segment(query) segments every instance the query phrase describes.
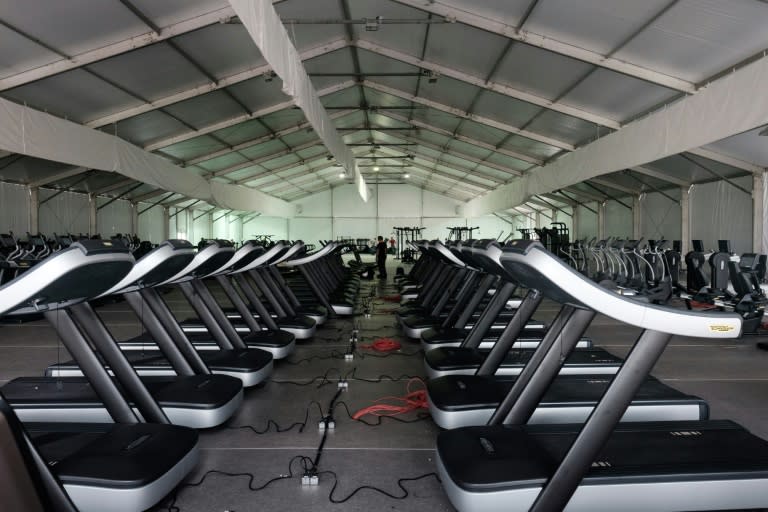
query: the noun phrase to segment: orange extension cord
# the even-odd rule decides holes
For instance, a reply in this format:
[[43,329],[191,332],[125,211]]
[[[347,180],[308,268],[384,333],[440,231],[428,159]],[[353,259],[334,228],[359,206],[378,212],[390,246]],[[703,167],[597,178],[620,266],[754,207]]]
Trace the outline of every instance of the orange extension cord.
[[[359,410],[351,417],[356,421],[366,415],[381,416],[395,416],[404,414],[421,409],[428,409],[426,389],[411,390],[412,383],[417,382],[424,386],[424,382],[420,378],[415,378],[408,381],[406,388],[407,394],[402,397],[397,397],[391,396],[378,399],[374,402],[381,402]],[[384,403],[384,401],[389,401],[395,403]]]
[[380,352],[388,352],[398,350],[401,348],[401,344],[397,341],[391,338],[384,337],[376,339],[373,343],[369,344],[360,344],[356,347],[363,349],[369,349],[374,350]]

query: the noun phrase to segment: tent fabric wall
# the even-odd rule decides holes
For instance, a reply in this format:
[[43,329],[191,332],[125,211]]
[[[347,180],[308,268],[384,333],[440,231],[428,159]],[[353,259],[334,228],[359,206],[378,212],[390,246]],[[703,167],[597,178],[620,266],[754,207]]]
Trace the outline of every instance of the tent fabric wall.
[[[598,236],[598,219],[597,214],[584,207],[579,205],[576,208],[575,212],[578,217],[577,228],[577,233],[572,235],[572,239],[590,239]],[[595,211],[597,211],[598,204],[594,202],[586,204]]]
[[[210,239],[211,235],[210,222],[211,218],[210,214],[203,214],[202,211],[194,210],[192,212],[193,216],[192,227],[192,232],[190,240],[195,244],[200,238]],[[195,217],[199,217],[196,220]]]
[[243,240],[248,240],[253,238],[258,235],[271,235],[273,240],[279,240],[288,239],[288,219],[277,217],[264,217],[260,216],[249,221],[243,225]]
[[[645,194],[640,201],[641,209],[641,236],[647,239],[658,239],[677,240],[681,239],[681,229],[682,221],[680,205],[661,194],[657,192]],[[679,200],[681,193],[680,189],[669,189],[664,193]]]
[[307,243],[317,244],[319,240],[328,240],[333,238],[331,217],[325,218],[296,218],[288,219],[289,227],[287,239],[296,240],[301,240]]
[[633,217],[632,210],[627,208],[615,201],[608,200],[605,206],[605,236],[608,237],[612,236],[622,238],[632,238],[633,234]]
[[[121,200],[112,202],[97,211],[97,232],[105,238],[118,233],[125,234],[131,233],[132,229],[131,224],[131,220],[132,210],[130,202]],[[109,199],[100,197],[97,201],[99,206],[105,204]]]
[[60,234],[71,233],[75,234],[84,233],[89,233],[89,197],[85,194],[66,192],[60,193],[48,201],[42,202],[55,195],[58,191],[47,189],[41,189],[39,193],[40,206],[39,211],[39,231],[51,237],[54,232]]
[[[732,250],[738,253],[751,252],[752,248],[752,223],[753,217],[751,197],[723,180],[711,183],[695,185],[692,190],[690,199],[691,239],[701,239],[706,249],[717,249],[717,239],[727,239],[731,241]],[[751,177],[732,180],[748,190],[752,187]]]
[[[158,243],[162,241],[163,235],[163,208],[159,206],[154,206],[138,216],[138,237],[142,240],[149,241],[153,243]],[[137,205],[139,212],[149,207],[149,204],[143,203]],[[170,235],[175,237],[175,232]]]
[[22,235],[29,230],[29,192],[26,186],[9,183],[0,182],[0,232],[7,233],[11,231],[17,236]]

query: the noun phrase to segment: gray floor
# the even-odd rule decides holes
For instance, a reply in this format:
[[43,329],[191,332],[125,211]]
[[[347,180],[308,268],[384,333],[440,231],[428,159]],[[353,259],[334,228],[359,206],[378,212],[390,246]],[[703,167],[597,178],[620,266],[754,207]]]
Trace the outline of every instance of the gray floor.
[[[278,480],[261,490],[250,490],[289,472],[289,462],[296,456],[314,457],[322,436],[317,426],[321,416],[318,403],[324,412],[337,390],[338,378],[349,375],[349,388],[338,398],[353,412],[372,404],[379,397],[405,395],[411,376],[423,376],[421,356],[417,353],[418,343],[401,339],[389,311],[396,306],[378,299],[370,318],[336,319],[329,321],[312,341],[300,344],[290,360],[299,364],[277,363],[271,381],[262,387],[248,391],[244,406],[226,426],[201,433],[202,462],[188,481],[196,484],[210,469],[237,475],[209,474],[201,485],[180,489],[174,505],[181,511],[295,511],[299,510],[434,511],[453,510],[434,477],[403,484],[411,495],[402,501],[364,489],[341,505],[328,501],[334,484],[333,499],[343,499],[359,486],[370,485],[400,497],[397,479],[414,477],[434,471],[433,446],[438,429],[429,419],[407,424],[385,419],[380,426],[368,426],[350,419],[341,404],[334,410],[336,428],[329,434],[320,464],[320,484],[315,487],[302,487],[298,476]],[[748,337],[741,340],[713,341],[675,338],[654,370],[655,375],[678,389],[708,400],[713,418],[732,418],[758,435],[768,439],[768,353],[755,349],[757,338]],[[68,358],[51,328],[43,322],[0,325],[0,384],[19,375],[39,375],[49,363]],[[337,355],[345,352],[354,321],[361,330],[363,344],[382,336],[392,336],[404,342],[401,354],[383,358],[365,357],[347,361]],[[587,332],[597,344],[623,357],[639,332],[605,317],[598,317]],[[138,322],[123,302],[102,307],[99,312],[119,339],[140,333]],[[377,280],[362,285],[380,296],[394,293],[393,289]],[[170,295],[169,300],[180,318],[190,313],[180,296]],[[282,428],[304,421],[308,411],[308,420],[302,432],[296,427],[286,432],[276,433],[274,423],[265,434],[270,419]],[[557,311],[555,304],[544,304],[536,318],[549,321]],[[292,465],[293,474],[301,473],[298,462]],[[390,261],[390,282],[397,262]],[[155,510],[167,510],[170,500]],[[387,374],[381,382],[365,382],[378,379]]]

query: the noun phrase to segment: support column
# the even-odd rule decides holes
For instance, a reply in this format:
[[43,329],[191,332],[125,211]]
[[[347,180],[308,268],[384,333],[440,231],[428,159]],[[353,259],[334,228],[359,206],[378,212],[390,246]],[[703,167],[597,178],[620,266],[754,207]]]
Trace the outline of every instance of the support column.
[[208,216],[208,227],[209,225],[208,234],[208,238],[211,239],[215,239],[214,232],[214,221],[213,212],[211,212]]
[[766,253],[763,249],[764,242],[763,237],[764,221],[764,188],[765,174],[761,172],[753,175],[752,199],[753,211],[753,244],[752,248],[754,253]]
[[690,195],[693,189],[693,184],[689,187],[681,187],[681,199],[680,203],[681,211],[681,251],[683,256],[690,251],[691,236],[690,213]]
[[95,195],[89,193],[89,235],[92,236],[97,233],[97,199]]
[[542,225],[541,220],[541,213],[538,211],[536,211],[535,216],[535,228],[541,228]]
[[28,229],[29,233],[35,234],[39,233],[39,188],[35,187],[28,187],[29,208]]
[[162,213],[163,211],[162,218],[163,225],[162,236],[163,241],[170,239],[170,213],[168,207],[162,207]]
[[642,195],[638,195],[633,197],[632,211],[633,219],[633,239],[638,240],[641,238],[642,234]]
[[580,210],[578,206],[572,206],[572,240],[576,240],[580,239],[579,233],[580,215]]
[[597,221],[598,225],[597,227],[598,229],[598,240],[605,240],[605,219],[606,201],[602,201],[597,203],[598,209]]
[[138,215],[139,207],[138,203],[130,202],[131,214],[131,221],[130,225],[131,229],[131,234],[138,235],[139,227],[139,217]]

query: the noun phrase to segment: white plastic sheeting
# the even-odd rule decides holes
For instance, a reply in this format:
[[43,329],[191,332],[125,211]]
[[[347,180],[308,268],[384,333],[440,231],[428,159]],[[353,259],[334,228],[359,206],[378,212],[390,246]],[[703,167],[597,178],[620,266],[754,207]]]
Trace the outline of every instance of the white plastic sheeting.
[[353,173],[357,190],[363,201],[368,201],[369,193],[366,183],[357,166],[354,155],[344,142],[322,104],[302,63],[300,56],[291,41],[280,18],[273,7],[271,0],[228,0],[263,56],[283,82],[283,92],[292,98],[301,109],[329,151],[344,168],[347,173]]
[[[690,196],[691,239],[702,239],[705,249],[717,249],[717,240],[722,239],[730,240],[732,250],[738,253],[750,252],[752,248],[752,202],[750,196],[724,181],[718,181],[711,183],[695,185]],[[752,185],[750,177],[732,180],[749,190]]]
[[[655,239],[680,240],[682,222],[680,205],[661,194],[657,192],[645,194],[640,201],[641,213],[641,236],[647,239]],[[665,190],[665,194],[680,200],[680,189]]]
[[253,189],[240,186],[209,182],[200,176],[179,167],[120,138],[0,98],[0,151],[7,151],[92,169],[115,172],[145,183],[192,198],[199,199],[227,208],[249,211],[257,210],[269,214],[288,217],[294,215],[294,207],[286,202]]
[[[113,202],[97,211],[97,232],[107,238],[112,235],[119,233],[123,234],[132,233],[131,220],[132,210],[129,201],[118,200]],[[101,198],[97,200],[100,207],[109,200],[105,198]]]
[[[576,233],[572,236],[573,238],[582,239],[586,238],[587,240],[598,237],[598,218],[597,214],[582,206],[576,206],[574,214],[577,216],[576,229]],[[593,202],[588,204],[590,208],[596,211],[598,206],[597,203]]]
[[288,238],[288,219],[277,217],[268,217],[260,216],[245,223],[242,228],[243,240],[253,239],[256,235],[271,235],[273,240],[280,240]]
[[[156,244],[163,241],[164,232],[163,227],[163,208],[159,206],[155,206],[138,216],[138,237],[142,240],[149,241]],[[148,203],[139,203],[137,206],[140,212],[149,207]],[[170,232],[172,237],[175,237],[175,233]]]
[[605,236],[608,237],[612,236],[622,238],[632,238],[633,223],[632,210],[625,207],[615,201],[607,201],[605,207]]
[[46,202],[46,200],[59,192],[49,189],[41,189],[39,193],[40,206],[39,211],[39,232],[52,237],[53,233],[62,234],[70,233],[75,234],[89,234],[89,197],[85,194],[66,192],[60,193]]
[[22,235],[29,230],[29,208],[28,191],[27,187],[20,185],[0,182],[0,232],[7,233],[11,231],[17,236]]
[[467,204],[468,213],[475,215],[504,210],[521,204],[532,195],[546,193],[602,175],[651,162],[714,142],[768,123],[768,95],[755,95],[754,91],[762,90],[768,81],[768,58],[763,58],[726,76],[703,88],[698,92],[622,128],[617,131],[560,158],[546,166],[533,171]]

